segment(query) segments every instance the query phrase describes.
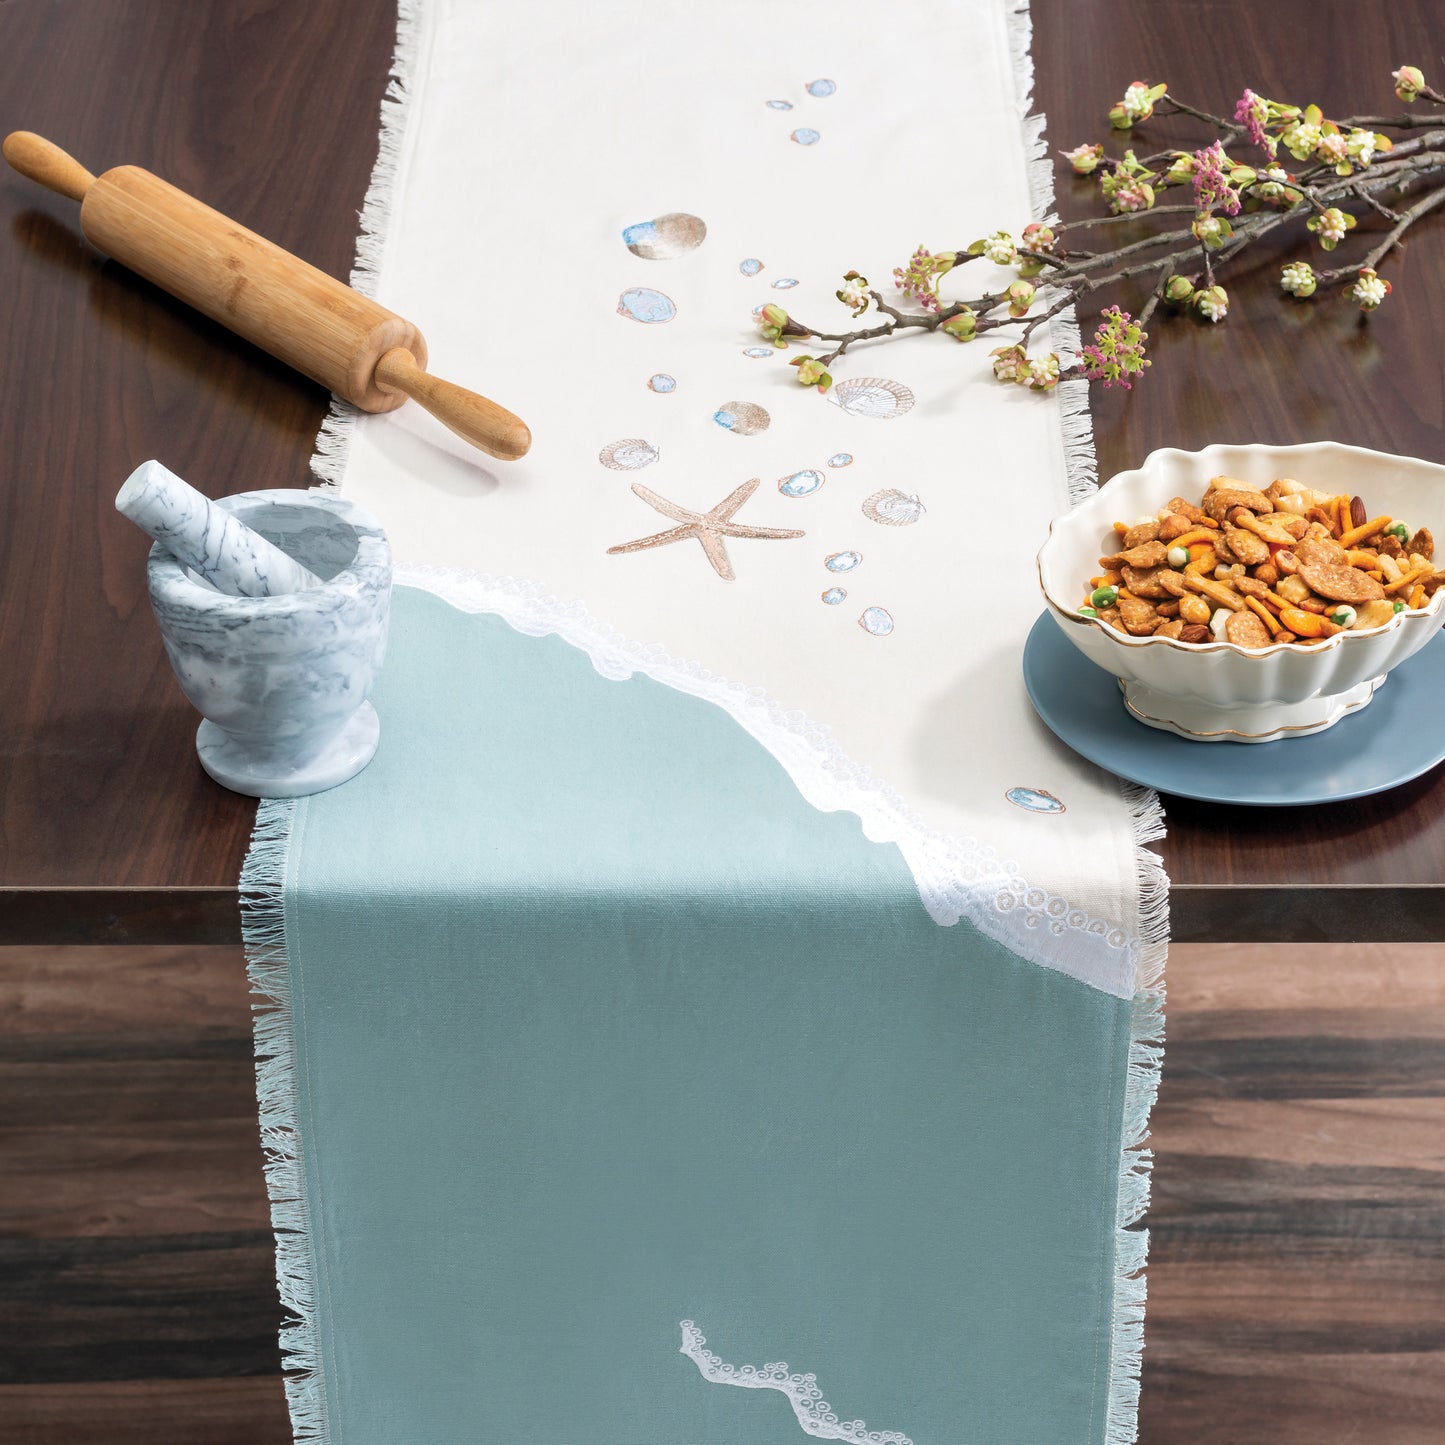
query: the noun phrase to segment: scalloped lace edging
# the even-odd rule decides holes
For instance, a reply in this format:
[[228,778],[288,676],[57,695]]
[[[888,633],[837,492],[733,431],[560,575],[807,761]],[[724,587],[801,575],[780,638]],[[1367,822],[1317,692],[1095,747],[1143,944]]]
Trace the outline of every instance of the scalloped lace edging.
[[734,1366],[706,1348],[706,1339],[691,1320],[681,1321],[682,1342],[680,1352],[692,1360],[706,1381],[742,1387],[776,1390],[786,1396],[804,1433],[819,1439],[849,1442],[853,1445],[914,1445],[910,1438],[897,1431],[870,1431],[863,1420],[841,1421],[824,1398],[813,1373],[791,1373],[786,1362],[769,1362],[758,1368],[750,1365]]
[[1017,866],[974,838],[947,836],[928,827],[890,786],[845,754],[827,728],[796,709],[785,708],[760,689],[716,674],[697,662],[680,660],[659,645],[633,641],[595,617],[580,602],[561,602],[536,583],[432,565],[397,566],[395,582],[428,591],[461,611],[495,613],[516,630],[530,636],[557,635],[587,654],[598,674],[615,681],[638,674],[722,707],[784,767],[806,801],[821,811],[849,811],[858,817],[869,840],[899,847],[930,918],[945,927],[964,919],[1030,962],[1054,969],[1121,998],[1133,997],[1140,942],[1124,928],[1093,915],[1048,890],[1028,884]]

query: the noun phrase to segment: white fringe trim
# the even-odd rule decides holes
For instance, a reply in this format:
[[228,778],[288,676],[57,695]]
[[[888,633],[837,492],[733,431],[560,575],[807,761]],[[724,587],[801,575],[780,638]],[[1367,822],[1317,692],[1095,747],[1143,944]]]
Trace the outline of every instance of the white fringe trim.
[[[349,279],[352,287],[368,297],[375,297],[383,268],[407,121],[414,93],[415,73],[423,32],[422,13],[424,0],[398,0],[398,27],[390,78],[380,106],[379,150],[361,211],[354,263]],[[320,484],[335,487],[341,483],[354,427],[361,413],[355,406],[335,395],[316,439],[310,469]]]
[[295,1441],[325,1445],[330,1436],[315,1317],[314,1265],[306,1201],[299,1122],[284,902],[284,885],[295,810],[295,800],[262,800],[240,881],[242,927],[251,991],[265,1001],[253,1006],[256,1080],[265,1177],[276,1241],[276,1275],[282,1307],[291,1314],[279,1330],[286,1392]]
[[[243,939],[252,991],[265,1001],[253,1007],[257,1089],[266,1182],[276,1240],[276,1273],[281,1304],[290,1315],[279,1330],[286,1392],[294,1440],[300,1445],[328,1445],[331,1433],[315,1313],[315,1267],[305,1195],[302,1150],[297,1117],[297,1090],[284,906],[284,877],[296,805],[294,800],[262,800],[240,882]],[[350,284],[364,295],[374,296],[381,272],[423,28],[423,0],[399,0],[397,34],[389,80],[380,108],[379,150],[363,205]],[[335,396],[316,440],[311,469],[320,483],[333,486],[340,482],[359,410]]]
[[[1146,1290],[1148,1231],[1135,1227],[1148,1209],[1153,1153],[1146,1146],[1149,1116],[1158,1092],[1164,1030],[1164,975],[1168,942],[1168,879],[1160,859],[1146,844],[1164,837],[1165,821],[1158,794],[1127,782],[1122,789],[1131,810],[1140,898],[1138,958],[1122,1124],[1122,1144],[1116,1224],[1109,1387],[1104,1445],[1133,1445],[1137,1438]],[[1033,219],[1042,223],[1055,222],[1054,165],[1045,141],[1046,116],[1032,110],[1034,72],[1029,0],[1008,0],[1009,41],[1023,134]],[[1094,493],[1098,480],[1087,380],[1063,381],[1056,387],[1070,500],[1075,504]],[[1082,340],[1075,310],[1069,307],[1050,323],[1051,337],[1065,365],[1077,356]]]

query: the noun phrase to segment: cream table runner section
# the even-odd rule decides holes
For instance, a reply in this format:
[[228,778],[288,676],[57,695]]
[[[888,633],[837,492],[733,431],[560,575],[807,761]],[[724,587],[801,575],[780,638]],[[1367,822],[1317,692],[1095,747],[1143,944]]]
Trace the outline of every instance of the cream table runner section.
[[[528,631],[562,631],[614,676],[638,670],[719,701],[777,755],[815,806],[858,811],[870,837],[897,842],[940,924],[965,916],[1025,956],[1127,999],[1159,947],[1165,886],[1138,846],[1157,826],[1157,805],[1063,749],[1033,716],[1019,676],[1024,639],[1041,606],[1032,559],[1050,523],[1088,476],[1090,445],[1082,382],[1045,397],[993,381],[987,346],[920,336],[851,351],[832,368],[839,383],[880,378],[891,417],[858,414],[797,386],[789,351],[765,349],[750,314],[769,301],[830,330],[852,324],[833,294],[850,267],[883,284],[917,243],[944,250],[1044,213],[1051,193],[1039,119],[1028,120],[1028,13],[1013,0],[807,4],[788,1],[499,5],[432,0],[404,7],[398,68],[355,281],[425,330],[435,370],[498,398],[530,423],[536,444],[521,463],[498,464],[465,447],[418,409],[328,424],[317,470],[383,521],[396,554],[454,600],[492,607]],[[674,526],[631,491],[635,481],[679,506],[704,513],[752,477],[762,483],[736,514],[739,524],[804,531],[803,538],[727,541],[736,581],[722,581],[692,539],[620,556],[607,548]],[[704,242],[669,259],[646,259],[623,243],[627,228],[675,212],[703,220]],[[803,471],[824,478],[808,496],[788,496],[778,484]],[[1002,275],[980,260],[965,268],[967,290]],[[875,520],[863,508],[878,493],[899,493]],[[847,552],[862,559],[845,573],[824,562]]]

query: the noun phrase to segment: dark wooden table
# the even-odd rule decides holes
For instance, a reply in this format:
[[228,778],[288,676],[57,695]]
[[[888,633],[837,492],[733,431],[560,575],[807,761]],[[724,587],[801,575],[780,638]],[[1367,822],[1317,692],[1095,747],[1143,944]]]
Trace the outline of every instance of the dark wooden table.
[[[144,540],[112,511],[118,480],[152,455],[213,493],[308,482],[307,457],[327,400],[321,391],[93,252],[80,238],[75,205],[0,171],[0,315],[7,355],[0,406],[0,946],[0,1109],[0,1442],[17,1445],[86,1440],[253,1444],[286,1438],[274,1341],[275,1302],[255,1134],[244,987],[234,949],[28,949],[29,944],[229,944],[239,935],[235,885],[254,810],[204,778],[193,757],[194,714],[177,690],[144,596]],[[1145,1445],[1425,1444],[1445,1438],[1445,1274],[1439,1141],[1445,1118],[1445,951],[1175,950],[1168,1069],[1155,1124],[1159,1154],[1143,1421]],[[336,275],[348,273],[393,37],[393,0],[188,0],[12,0],[0,4],[0,130],[37,129],[97,171],[128,160],[152,169]],[[1280,303],[1275,254],[1230,281],[1235,312],[1225,326],[1157,325],[1157,370],[1132,394],[1099,393],[1094,410],[1101,474],[1132,465],[1157,445],[1330,439],[1445,460],[1445,390],[1435,333],[1445,312],[1445,218],[1428,220],[1386,268],[1397,292],[1367,324],[1337,299],[1304,308]],[[1445,74],[1431,0],[1397,0],[1388,10],[1302,0],[1035,0],[1037,92],[1055,147],[1106,137],[1103,113],[1131,79],[1163,80],[1209,109],[1226,110],[1244,86],[1342,111],[1395,109],[1388,72],[1406,60]],[[1167,800],[1175,940],[1445,940],[1445,769],[1388,794],[1345,806],[1261,812]],[[1083,215],[1090,187],[1061,176],[1060,209]],[[1151,143],[1197,143],[1193,127],[1152,125]]]

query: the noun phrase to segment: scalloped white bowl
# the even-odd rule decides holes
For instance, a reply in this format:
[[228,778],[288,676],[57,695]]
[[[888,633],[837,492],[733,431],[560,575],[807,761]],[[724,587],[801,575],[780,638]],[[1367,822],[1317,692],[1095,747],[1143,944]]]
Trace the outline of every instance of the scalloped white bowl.
[[1386,512],[1445,539],[1445,466],[1329,442],[1292,446],[1217,445],[1193,452],[1165,448],[1151,453],[1140,467],[1114,475],[1091,497],[1054,522],[1038,557],[1039,581],[1051,613],[1068,638],[1095,663],[1120,679],[1127,708],[1142,722],[1200,740],[1259,742],[1317,732],[1367,704],[1389,671],[1428,643],[1440,626],[1444,587],[1420,609],[1403,611],[1379,628],[1342,632],[1317,645],[1247,649],[1225,642],[1186,645],[1167,638],[1133,637],[1078,616],[1077,603],[1107,550],[1113,522],[1152,514],[1176,495],[1197,503],[1212,476],[1225,473],[1262,489],[1283,476],[1332,494],[1348,491],[1363,497],[1372,515]]

